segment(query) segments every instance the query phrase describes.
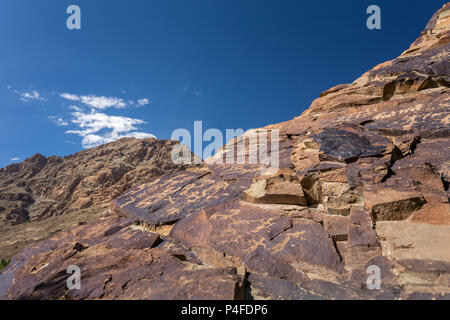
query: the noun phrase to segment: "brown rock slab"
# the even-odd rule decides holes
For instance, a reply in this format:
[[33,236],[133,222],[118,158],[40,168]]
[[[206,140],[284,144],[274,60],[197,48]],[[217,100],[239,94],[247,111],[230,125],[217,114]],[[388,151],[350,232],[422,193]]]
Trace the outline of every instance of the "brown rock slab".
[[410,217],[413,213],[421,208],[426,202],[422,194],[413,188],[392,187],[380,185],[381,186],[371,186],[366,188],[364,192],[364,204],[371,214],[374,220],[379,221],[398,221],[405,220]]
[[354,205],[351,210],[349,220],[349,245],[353,247],[357,246],[370,247],[378,247],[379,245],[376,232],[371,218],[369,213],[363,206],[359,205]]
[[265,178],[265,177],[258,178],[250,187],[250,189],[244,192],[244,199],[249,202],[263,204],[289,204],[306,206],[307,202],[300,182],[296,176],[286,174],[282,174]]
[[248,188],[251,182],[247,180],[240,180],[232,182],[228,182],[221,179],[216,175],[205,169],[186,171],[162,177],[142,186],[133,189],[124,194],[121,198],[114,200],[111,204],[111,211],[122,216],[137,219],[145,222],[151,225],[159,225],[176,222],[190,213],[201,207],[213,206],[231,201],[239,198],[244,190]]
[[[395,266],[398,271],[400,283],[406,286],[427,286],[436,289],[439,294],[448,294],[450,290],[447,285],[440,286],[439,281],[440,277],[450,274],[450,253],[448,249],[448,244],[450,240],[450,233],[449,226],[443,226],[405,221],[398,221],[392,222],[384,221],[377,223],[376,229],[383,248],[383,254],[395,262]],[[420,288],[410,289],[408,295],[412,294],[411,290],[420,292]]]
[[324,226],[327,231],[332,238],[337,241],[345,241],[348,239],[349,227],[349,220],[350,220],[348,216],[343,216],[325,215],[324,220]]
[[266,278],[256,275],[250,274],[248,281],[249,281],[251,290],[250,293],[251,298],[257,300],[321,300],[325,298],[314,294],[288,281],[281,279]]
[[[20,256],[16,257],[1,278],[17,277],[17,281],[1,287],[0,298],[19,299],[228,299],[239,298],[243,293],[242,283],[243,279],[238,276],[235,268],[220,268],[208,267],[185,261],[161,248],[152,248],[159,243],[157,235],[139,229],[125,220],[110,218],[75,230],[67,234],[62,233],[39,246],[31,247]],[[81,269],[81,290],[69,290],[65,284],[69,274],[65,271],[69,265],[78,265]],[[120,231],[111,234],[106,231],[121,225]],[[94,232],[97,236],[96,241],[91,237]],[[72,243],[77,239],[78,246]],[[89,246],[80,245],[89,243]],[[82,246],[84,250],[78,250]]]

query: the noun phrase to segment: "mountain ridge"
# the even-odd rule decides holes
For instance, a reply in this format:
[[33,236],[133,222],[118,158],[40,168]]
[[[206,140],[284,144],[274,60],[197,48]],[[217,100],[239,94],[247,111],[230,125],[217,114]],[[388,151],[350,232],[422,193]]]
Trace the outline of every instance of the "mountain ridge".
[[[111,143],[63,157],[52,156],[46,157],[38,153],[19,163],[10,165],[0,170],[0,227],[2,231],[0,251],[0,256],[6,259],[24,247],[27,243],[45,239],[48,232],[44,229],[57,230],[47,219],[54,218],[67,227],[89,222],[107,214],[107,208],[110,201],[131,187],[159,175],[188,167],[175,165],[170,160],[171,149],[178,143],[166,140],[125,138]],[[66,216],[65,221],[56,217]],[[26,229],[31,234],[26,235]],[[35,228],[35,224],[40,226]]]

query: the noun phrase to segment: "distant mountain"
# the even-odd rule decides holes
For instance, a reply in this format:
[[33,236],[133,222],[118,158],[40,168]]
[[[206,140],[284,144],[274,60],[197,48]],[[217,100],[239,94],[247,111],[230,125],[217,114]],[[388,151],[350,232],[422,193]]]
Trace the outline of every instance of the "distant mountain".
[[105,215],[110,201],[134,185],[145,182],[154,177],[186,168],[174,165],[171,159],[171,151],[176,142],[151,139],[142,139],[126,138],[63,158],[54,156],[48,158],[37,154],[20,163],[11,165],[0,170],[0,258],[8,258],[30,243],[44,239],[56,231],[95,220]]

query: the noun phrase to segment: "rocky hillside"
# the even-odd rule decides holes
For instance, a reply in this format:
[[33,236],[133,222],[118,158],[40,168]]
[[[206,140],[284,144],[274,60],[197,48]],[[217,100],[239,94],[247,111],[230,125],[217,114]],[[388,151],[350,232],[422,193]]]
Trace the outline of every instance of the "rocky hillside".
[[[417,41],[398,58],[375,67],[351,84],[337,86],[325,92],[298,118],[264,128],[270,130],[280,130],[280,170],[269,169],[264,165],[244,164],[224,165],[218,160],[235,151],[239,141],[249,139],[260,130],[253,131],[231,142],[218,154],[201,166],[162,176],[130,189],[110,204],[111,216],[56,235],[44,242],[29,247],[14,257],[9,267],[0,274],[0,298],[9,299],[343,299],[450,299],[450,221],[449,192],[450,170],[450,76],[450,2],[434,15]],[[66,289],[67,267],[74,264],[81,268],[81,290]],[[368,271],[380,270],[380,288],[372,290],[367,286]],[[246,160],[263,146],[238,151]]]
[[20,163],[11,165],[0,170],[0,258],[8,258],[29,243],[44,239],[56,231],[98,219],[106,213],[109,202],[134,185],[145,182],[154,177],[181,169],[181,167],[173,164],[171,160],[171,150],[176,142],[151,139],[138,140],[133,138],[127,138],[63,158],[54,156],[48,158],[37,154]]

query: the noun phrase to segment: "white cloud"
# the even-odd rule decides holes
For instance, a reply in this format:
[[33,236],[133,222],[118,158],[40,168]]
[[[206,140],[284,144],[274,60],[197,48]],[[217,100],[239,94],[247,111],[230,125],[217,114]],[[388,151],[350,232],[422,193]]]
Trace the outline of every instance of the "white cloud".
[[[68,108],[73,110],[71,123],[79,128],[66,131],[67,134],[75,134],[82,137],[82,146],[85,148],[90,148],[117,140],[124,137],[147,138],[155,137],[148,133],[140,132],[138,126],[146,123],[143,120],[130,118],[122,116],[112,116],[100,111],[112,107],[119,109],[131,106],[141,107],[150,104],[149,98],[142,98],[136,101],[131,99],[125,100],[121,98],[90,95],[79,95],[65,92],[67,93],[59,93],[60,97],[67,100],[78,102],[83,105],[73,105]],[[70,124],[62,118],[52,117],[51,118],[55,124],[61,126],[66,126]],[[85,111],[85,106],[91,107],[91,112]]]
[[61,97],[68,100],[76,101],[80,101],[80,97],[78,95],[66,93],[63,93],[59,95],[61,96]]
[[49,119],[52,120],[53,123],[57,126],[67,126],[69,125],[68,122],[67,122],[61,118],[54,116],[49,116]]
[[80,130],[70,130],[65,132],[69,134],[76,134],[82,137],[82,146],[85,148],[90,148],[117,140],[124,137],[147,138],[155,137],[153,135],[143,132],[139,132],[137,125],[145,124],[145,121],[121,116],[112,116],[92,110],[89,114],[82,111],[77,111],[72,113],[73,118],[72,122],[80,128]]
[[20,94],[21,96],[21,98],[20,99],[24,101],[36,100],[41,101],[46,101],[46,99],[42,98],[38,92],[34,90],[30,91],[32,92],[24,92]]
[[108,97],[100,96],[102,97],[94,96],[82,96],[81,98],[81,102],[94,108],[102,110],[111,107],[120,108],[124,108],[127,106],[123,99],[112,97]]
[[150,103],[149,99],[145,98],[141,98],[143,99],[139,99],[137,102],[136,106],[140,107],[150,104]]
[[204,92],[199,90],[190,90],[192,89],[188,86],[186,86],[182,89],[184,93],[187,93],[192,94],[198,97],[202,96]]
[[76,111],[82,111],[82,109],[77,106],[73,105],[75,106],[71,106],[68,108]]
[[15,157],[11,158],[12,163],[13,162],[16,162],[22,160],[18,157]]
[[91,95],[82,95],[80,96],[75,94],[67,93],[63,93],[59,96],[67,100],[78,101],[84,104],[99,110],[103,110],[111,107],[118,108],[124,108],[128,106],[123,99],[115,97],[110,97]]
[[8,85],[6,89],[11,90],[18,95],[19,95],[19,99],[24,102],[29,102],[33,100],[44,102],[48,100],[44,98],[40,95],[40,93],[35,90],[27,91],[23,92],[17,91],[19,90],[14,90],[13,89],[11,85]]
[[61,93],[60,97],[67,100],[80,102],[86,105],[99,110],[103,110],[112,107],[120,109],[135,105],[137,107],[141,107],[150,104],[149,99],[145,98],[139,99],[137,102],[131,99],[127,101],[121,98],[91,95],[80,95],[69,93]]

